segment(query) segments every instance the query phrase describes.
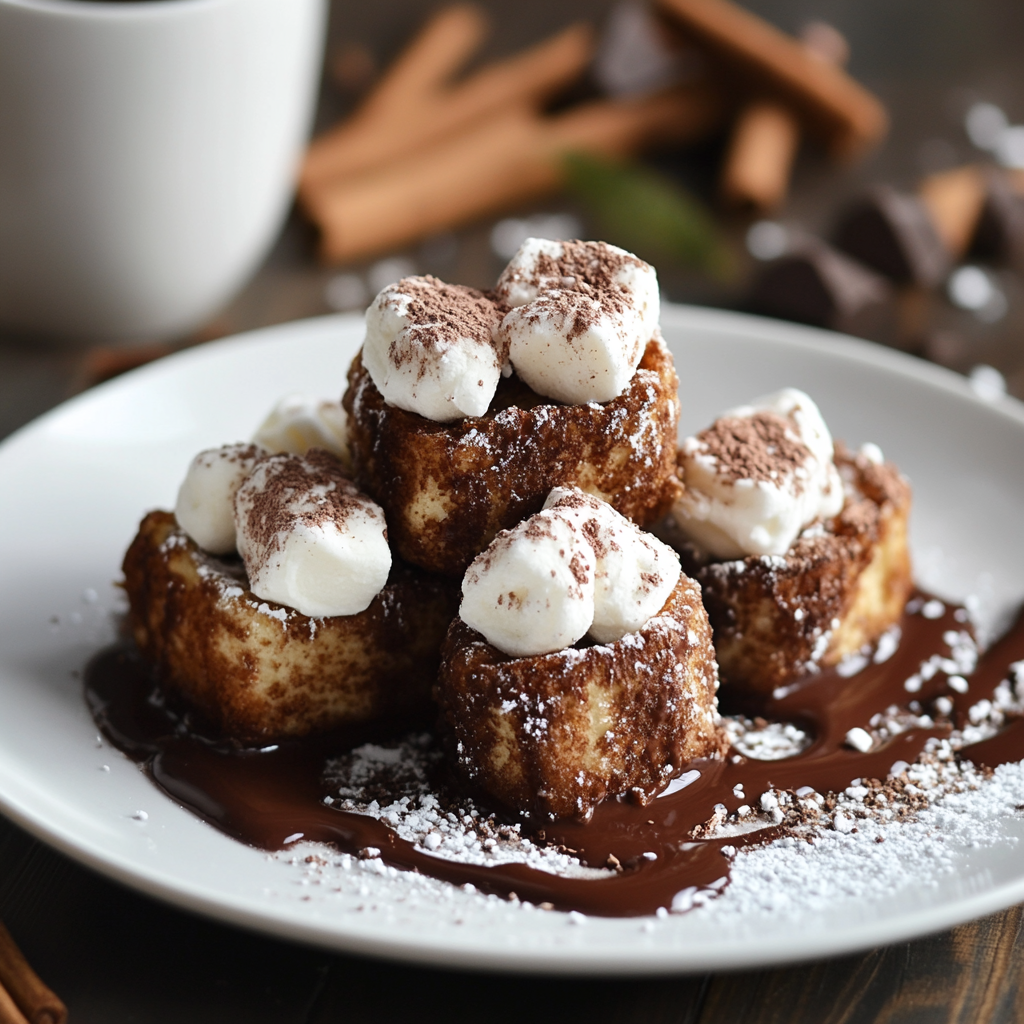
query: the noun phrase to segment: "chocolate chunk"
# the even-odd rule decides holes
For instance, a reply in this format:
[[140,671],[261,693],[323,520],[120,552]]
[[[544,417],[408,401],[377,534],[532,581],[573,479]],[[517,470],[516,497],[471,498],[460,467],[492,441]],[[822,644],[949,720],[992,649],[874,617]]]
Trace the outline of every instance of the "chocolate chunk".
[[897,283],[933,287],[941,283],[949,269],[950,257],[919,197],[898,192],[886,184],[871,187],[840,216],[833,240],[836,247]]
[[753,312],[827,328],[877,340],[888,340],[894,332],[895,315],[892,288],[883,278],[817,239],[805,239],[788,254],[766,265],[753,283],[748,305]]
[[1012,188],[1005,175],[994,169],[988,169],[985,173],[985,195],[980,214],[971,239],[968,253],[971,257],[1008,264],[1019,270],[1024,270],[1024,197]]

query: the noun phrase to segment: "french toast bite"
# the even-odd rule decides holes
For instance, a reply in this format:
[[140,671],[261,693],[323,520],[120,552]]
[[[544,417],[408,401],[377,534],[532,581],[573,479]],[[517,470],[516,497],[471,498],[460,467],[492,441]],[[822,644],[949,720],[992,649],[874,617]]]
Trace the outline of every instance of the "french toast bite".
[[444,283],[432,277],[407,277],[382,290],[367,311],[365,344],[351,366],[344,400],[356,481],[385,511],[396,552],[411,563],[434,572],[458,576],[495,535],[538,511],[553,486],[577,486],[607,501],[633,521],[645,526],[664,514],[675,495],[674,450],[679,410],[675,367],[657,329],[660,301],[655,269],[633,255],[603,242],[546,240],[527,238],[490,293]]
[[553,490],[542,512],[498,536],[465,573],[460,614],[448,632],[435,694],[463,775],[492,796],[520,812],[555,818],[573,816],[586,819],[605,797],[629,793],[644,802],[690,760],[718,750],[717,668],[699,585],[682,574],[673,550],[579,488]]
[[644,802],[694,759],[718,753],[720,742],[716,704],[717,672],[710,624],[701,602],[699,585],[682,575],[662,608],[643,628],[612,643],[568,648],[544,655],[508,657],[457,617],[447,635],[435,696],[455,754],[456,767],[468,781],[512,808],[544,818],[589,818],[597,805],[608,797],[627,793]]
[[182,531],[171,512],[148,513],[123,562],[132,636],[164,685],[186,698],[229,735],[250,743],[319,733],[344,724],[428,710],[443,637],[457,607],[455,588],[448,582],[401,564],[394,564],[384,587],[359,614],[314,618],[253,594],[243,564],[236,556],[217,557],[202,550]]
[[712,627],[723,683],[767,694],[870,646],[899,621],[912,587],[907,531],[911,500],[909,484],[872,444],[853,454],[840,445],[835,447],[814,403],[805,394],[789,389],[722,416],[709,430],[687,440],[680,452],[680,473],[685,487],[663,534],[679,550],[684,568],[700,582]]
[[405,560],[434,572],[458,577],[501,529],[507,529],[539,510],[554,486],[576,486],[611,503],[624,516],[644,526],[663,516],[676,493],[675,450],[679,411],[677,378],[671,355],[659,336],[648,341],[641,361],[625,391],[611,402],[563,405],[541,398],[515,376],[502,378],[487,413],[448,423],[435,422],[385,402],[358,355],[352,364],[343,404],[349,416],[349,436],[356,482],[386,510],[392,548]]
[[804,532],[784,556],[756,556],[701,565],[683,555],[683,561],[702,584],[705,605],[714,628],[717,654],[724,682],[766,692],[836,663],[873,643],[899,621],[913,588],[907,534],[911,497],[908,483],[891,463],[875,464],[862,454],[853,454],[839,447],[834,458],[847,486],[847,498],[838,516]]

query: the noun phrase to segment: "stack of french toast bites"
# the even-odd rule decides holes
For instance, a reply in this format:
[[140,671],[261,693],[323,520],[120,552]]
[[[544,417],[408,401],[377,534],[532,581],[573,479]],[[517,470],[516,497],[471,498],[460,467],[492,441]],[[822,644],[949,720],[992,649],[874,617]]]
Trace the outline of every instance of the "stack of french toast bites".
[[812,398],[790,387],[729,410],[699,434],[678,443],[678,382],[671,353],[660,336],[657,275],[643,260],[603,242],[527,240],[489,293],[418,276],[385,287],[368,310],[365,343],[351,364],[343,402],[285,398],[251,440],[201,452],[190,465],[174,512],[151,512],[123,561],[132,635],[162,683],[243,744],[262,744],[405,715],[437,720],[456,775],[507,809],[543,819],[586,818],[611,796],[647,802],[698,758],[725,756],[728,747],[717,712],[719,681],[739,692],[765,693],[826,668],[874,641],[899,620],[912,586],[907,540],[910,487],[873,444],[852,452],[834,442]]

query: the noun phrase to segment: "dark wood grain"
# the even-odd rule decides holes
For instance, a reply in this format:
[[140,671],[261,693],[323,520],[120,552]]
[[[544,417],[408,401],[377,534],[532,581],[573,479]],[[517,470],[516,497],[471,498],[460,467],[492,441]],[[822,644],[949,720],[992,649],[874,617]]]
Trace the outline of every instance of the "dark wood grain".
[[1019,906],[938,935],[869,952],[865,955],[841,958],[803,966],[715,977],[709,984],[699,1023],[740,1022],[747,1024],[897,1024],[921,1021],[937,1024],[983,1024],[1024,1019],[1024,1000],[1021,989],[1024,948],[1020,930],[1024,912]]
[[104,879],[37,842],[0,818],[0,916],[36,972],[69,1006],[69,1024],[159,1024],[244,1022],[254,1024],[302,1024],[332,960],[328,955],[228,927],[172,909]]
[[[452,1024],[486,1021],[490,1024],[523,1024],[527,1022],[573,1022],[629,1024],[698,1024],[706,980],[702,977],[639,980],[567,979],[452,972],[343,961],[334,963],[309,1019],[309,1024],[369,1024],[384,1021],[443,1021]],[[388,994],[375,1005],[362,997],[367,989]]]

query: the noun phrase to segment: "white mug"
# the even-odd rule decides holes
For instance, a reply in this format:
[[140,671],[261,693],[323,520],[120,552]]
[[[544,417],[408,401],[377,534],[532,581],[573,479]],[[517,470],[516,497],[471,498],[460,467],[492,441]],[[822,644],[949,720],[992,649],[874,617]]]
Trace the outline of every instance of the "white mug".
[[291,201],[298,161],[312,123],[326,23],[326,0],[136,0],[127,3],[80,0],[0,0],[0,326],[82,340],[127,341],[171,338],[195,328],[227,301],[258,265],[278,231]]

